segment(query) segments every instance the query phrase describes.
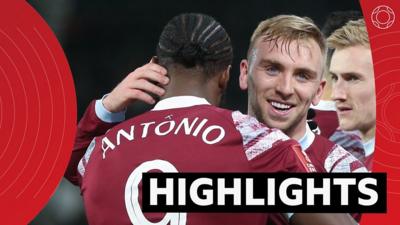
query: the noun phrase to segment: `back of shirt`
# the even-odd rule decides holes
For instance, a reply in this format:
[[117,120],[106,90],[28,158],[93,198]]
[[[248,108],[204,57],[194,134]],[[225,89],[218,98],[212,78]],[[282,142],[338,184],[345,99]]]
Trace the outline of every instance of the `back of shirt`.
[[267,220],[267,213],[167,213],[143,213],[140,207],[141,203],[141,174],[136,171],[193,172],[307,172],[314,169],[308,159],[301,150],[298,144],[278,130],[270,129],[259,123],[254,119],[238,112],[234,112],[207,105],[198,105],[191,107],[156,111],[152,111],[121,123],[102,136],[95,138],[80,162],[78,168],[81,178],[80,184],[89,223],[94,225],[107,224],[154,224],[162,220],[162,224],[196,225],[201,224],[257,224],[264,225]]

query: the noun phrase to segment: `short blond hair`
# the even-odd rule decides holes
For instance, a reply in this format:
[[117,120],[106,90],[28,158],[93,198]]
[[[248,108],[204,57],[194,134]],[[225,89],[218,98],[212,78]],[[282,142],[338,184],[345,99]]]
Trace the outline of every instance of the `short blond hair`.
[[326,53],[326,43],[325,38],[321,31],[311,19],[307,17],[301,17],[293,15],[279,15],[260,22],[258,26],[254,32],[250,40],[249,55],[252,50],[256,41],[261,37],[266,41],[276,41],[281,40],[287,43],[294,41],[304,40],[311,39],[315,41],[319,46],[323,55],[327,54]]
[[327,40],[328,47],[332,49],[342,49],[348,47],[359,45],[366,46],[364,47],[370,48],[368,34],[364,19],[358,19],[360,20],[351,21],[347,22],[344,26],[336,30],[331,34]]

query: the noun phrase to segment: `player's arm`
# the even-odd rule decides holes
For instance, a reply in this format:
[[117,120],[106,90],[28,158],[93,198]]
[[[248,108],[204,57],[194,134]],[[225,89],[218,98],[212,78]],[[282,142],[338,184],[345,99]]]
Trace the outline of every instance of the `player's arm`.
[[[365,149],[360,136],[357,133],[353,132],[348,132],[340,130],[336,130],[329,138],[329,140],[340,146],[350,153],[365,165],[370,172],[372,168],[370,164],[366,162],[366,158],[365,157],[366,153],[366,149]],[[348,171],[351,172],[353,171]]]
[[100,118],[105,114],[98,113],[98,109],[101,104],[101,100],[95,100],[90,103],[83,116],[79,122],[77,128],[76,136],[71,155],[64,177],[72,183],[77,185],[78,183],[77,165],[85,153],[90,143],[94,137],[99,136],[105,134],[107,130],[114,126],[124,119],[124,113],[117,114],[111,115],[105,118],[113,120],[113,122],[106,122]]
[[[246,155],[254,171],[259,172],[269,172],[273,171],[288,172],[314,172],[316,171],[310,160],[296,141],[292,140],[280,131],[278,130],[269,130],[255,119],[237,112],[232,112],[232,118],[237,129],[242,135]],[[306,214],[304,213],[295,213],[297,214],[285,213],[291,225],[348,225],[357,224],[351,216],[347,214],[335,214],[313,213]],[[260,146],[270,146],[269,149],[260,148]],[[264,136],[260,135],[264,132]]]
[[78,163],[85,153],[90,143],[94,137],[102,135],[109,129],[125,119],[125,110],[129,104],[133,104],[138,100],[151,104],[155,103],[155,99],[151,96],[162,96],[165,92],[162,86],[169,82],[166,69],[156,64],[153,59],[147,64],[138,68],[134,71],[126,76],[123,81],[116,86],[111,93],[99,100],[91,102],[78,124],[77,133],[70,160],[64,176],[72,183],[77,184],[78,180],[77,167]]
[[348,214],[344,213],[295,213],[290,219],[289,221],[291,225],[357,225],[356,221]]

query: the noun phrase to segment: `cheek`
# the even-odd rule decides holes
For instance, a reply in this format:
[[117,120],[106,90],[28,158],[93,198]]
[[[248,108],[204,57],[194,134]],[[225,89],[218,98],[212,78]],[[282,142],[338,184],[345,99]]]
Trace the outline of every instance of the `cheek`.
[[295,89],[298,97],[302,103],[303,102],[306,106],[307,105],[311,104],[315,99],[316,101],[317,90],[318,92],[318,87],[315,87],[314,85],[298,84],[300,85],[296,85]]
[[259,81],[255,79],[254,78],[256,77],[251,77],[250,79],[249,77],[248,88],[248,93],[249,99],[254,105],[258,100],[259,98],[263,96],[262,84],[261,86],[259,82]]
[[270,90],[273,89],[273,88],[275,84],[275,80],[273,77],[269,77],[264,75],[260,75],[254,74],[252,81],[253,90],[257,91],[258,92],[265,92]]
[[367,114],[367,113],[371,111],[371,109],[375,108],[375,97],[374,93],[371,93],[371,91],[365,91],[369,89],[366,88],[364,87],[362,88],[354,88],[354,89],[350,91],[350,95],[352,98],[353,103],[357,105],[360,110]]
[[376,105],[375,94],[374,92],[368,91],[370,92],[365,92],[360,95],[361,102],[358,104],[362,104],[365,110],[365,113],[371,116],[375,114]]

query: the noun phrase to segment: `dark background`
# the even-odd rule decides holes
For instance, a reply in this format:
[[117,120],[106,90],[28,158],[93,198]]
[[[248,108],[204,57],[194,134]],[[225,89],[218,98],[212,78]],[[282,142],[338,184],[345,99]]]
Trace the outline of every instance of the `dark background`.
[[[214,1],[209,0],[195,1],[174,0],[164,1],[157,1],[151,0],[143,1],[125,0],[111,1],[99,0],[95,1],[83,0],[29,0],[28,2],[38,11],[51,27],[62,45],[69,62],[75,82],[79,119],[90,101],[101,97],[112,90],[125,76],[136,68],[148,62],[154,54],[158,39],[164,25],[175,15],[186,12],[198,12],[211,15],[223,25],[231,37],[234,49],[234,59],[231,72],[231,79],[223,107],[231,109],[238,109],[246,113],[247,103],[247,94],[239,89],[238,82],[240,59],[245,58],[250,36],[261,20],[280,14],[292,14],[309,17],[314,20],[317,25],[321,27],[330,12],[340,10],[360,10],[358,0],[276,0]],[[67,224],[82,225],[86,224],[79,189],[63,180],[55,195],[46,207],[31,224],[51,224],[62,225]],[[135,115],[151,108],[143,103],[128,109],[128,116]]]

